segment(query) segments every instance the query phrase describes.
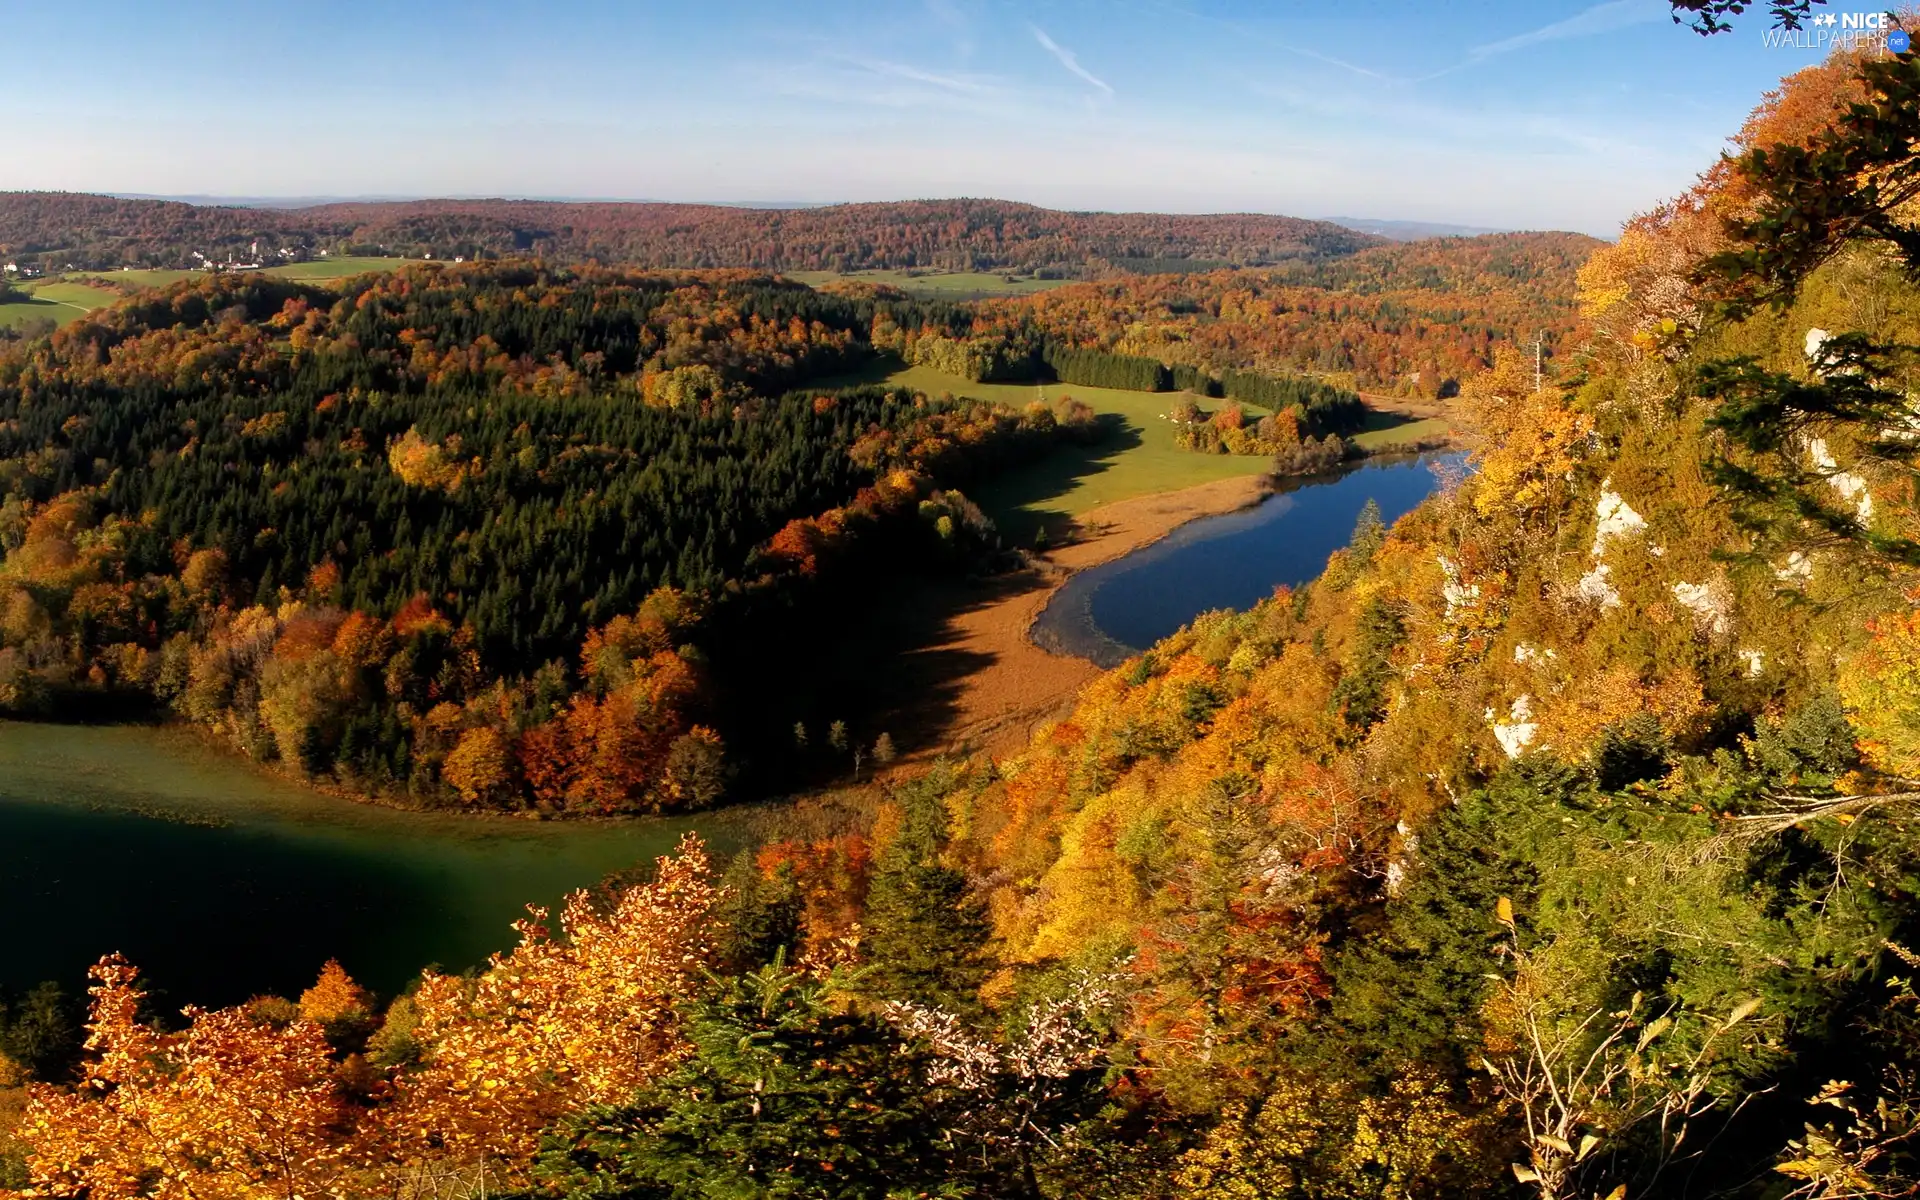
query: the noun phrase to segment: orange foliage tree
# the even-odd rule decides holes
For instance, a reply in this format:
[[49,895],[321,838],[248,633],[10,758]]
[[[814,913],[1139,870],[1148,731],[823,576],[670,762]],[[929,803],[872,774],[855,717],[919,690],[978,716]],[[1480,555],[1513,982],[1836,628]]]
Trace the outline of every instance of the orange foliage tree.
[[523,1160],[536,1146],[540,1129],[564,1111],[625,1099],[674,1060],[681,1047],[673,1006],[689,991],[712,952],[709,916],[720,895],[702,842],[688,834],[672,857],[661,859],[655,881],[626,890],[604,911],[585,892],[570,896],[560,915],[561,938],[551,936],[542,909],[516,925],[522,941],[475,980],[430,972],[412,1000],[419,1021],[412,1035],[424,1048],[423,1066],[397,1080],[398,1099],[377,1120],[383,1137],[403,1163],[433,1158]]
[[548,932],[543,909],[517,924],[521,943],[472,978],[428,972],[416,993],[391,1007],[387,1024],[402,1026],[415,1051],[383,1071],[331,1047],[325,1026],[366,1012],[372,1001],[333,961],[295,1006],[269,999],[216,1011],[186,1009],[187,1029],[171,1033],[141,1019],[138,973],[119,955],[95,966],[85,1067],[78,1085],[31,1084],[25,1116],[13,1135],[26,1149],[27,1195],[92,1200],[241,1200],[397,1193],[450,1174],[520,1183],[542,1130],[561,1113],[625,1099],[677,1059],[682,1050],[675,1009],[712,957],[713,909],[721,897],[704,846],[689,834],[649,881],[597,903],[577,892],[562,909],[560,938]]
[[72,1090],[32,1084],[27,1112],[15,1136],[29,1147],[27,1162],[35,1195],[99,1199],[141,1196],[165,1200],[222,1200],[269,1195],[288,1197],[326,1194],[334,1190],[351,1164],[339,1131],[348,1114],[335,1083],[335,1065],[320,1027],[309,1020],[281,1022],[245,1007],[210,1012],[189,1008],[187,1030],[168,1034],[140,1021],[137,970],[115,955],[94,966],[85,1080]]

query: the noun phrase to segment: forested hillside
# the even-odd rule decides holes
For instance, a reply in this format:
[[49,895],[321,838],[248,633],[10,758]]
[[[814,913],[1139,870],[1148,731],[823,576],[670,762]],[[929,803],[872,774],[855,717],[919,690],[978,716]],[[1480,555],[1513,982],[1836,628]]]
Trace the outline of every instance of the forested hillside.
[[[1099,430],[1084,406],[1018,410],[881,391],[789,391],[883,353],[960,375],[1216,394],[1271,411],[1238,430],[1234,405],[1193,430],[1225,432],[1205,449],[1292,456],[1352,430],[1365,414],[1352,388],[1303,374],[1253,369],[1275,355],[1150,339],[1148,355],[1073,346],[1078,330],[987,307],[918,302],[883,287],[812,288],[740,272],[668,275],[491,264],[420,266],[327,288],[233,272],[138,295],[0,359],[0,572],[7,608],[0,634],[0,711],[29,714],[162,704],[294,774],[410,801],[586,813],[699,806],[719,796],[726,773],[750,765],[762,786],[869,757],[885,725],[862,724],[857,680],[825,681],[817,648],[858,625],[863,579],[988,570],[1004,560],[989,522],[956,488]],[[1177,318],[1250,333],[1267,323],[1252,304]]]
[[[1572,234],[1497,234],[1382,247],[1344,258],[1286,268],[1115,276],[1022,297],[976,302],[962,316],[909,329],[883,322],[874,329],[874,343],[916,363],[974,380],[1029,379],[1049,372],[1065,381],[1153,390],[1178,389],[1264,402],[1256,377],[1316,380],[1319,385],[1432,397],[1451,396],[1464,378],[1487,369],[1497,349],[1540,341],[1543,358],[1562,353],[1579,324],[1575,295],[1575,273],[1599,241]],[[843,295],[904,300],[904,294],[882,285],[846,282],[827,289]]]
[[331,965],[307,993],[159,1023],[142,1010],[141,978],[117,957],[98,965],[87,1050],[41,1055],[7,1170],[33,1196],[90,1197],[524,1192],[560,1196],[1644,1197],[1892,1197],[1920,1188],[1920,1040],[1913,975],[1920,962],[1920,516],[1909,370],[1920,332],[1920,214],[1915,198],[1920,61],[1874,53],[1801,74],[1761,107],[1732,160],[1592,257],[1579,276],[1589,332],[1540,387],[1530,359],[1508,350],[1461,392],[1481,439],[1476,470],[1390,529],[1364,520],[1318,581],[1241,613],[1214,613],[1093,684],[1020,754],[897,774],[869,827],[820,841],[775,843],[722,869],[691,839],[645,883],[578,899],[472,980],[431,971],[400,998],[371,998]]
[[[0,711],[34,714],[147,697],[217,730],[260,760],[378,794],[552,811],[602,812],[701,806],[722,790],[730,676],[792,632],[790,608],[816,581],[885,560],[888,572],[964,569],[995,554],[990,525],[952,486],[1091,430],[1082,409],[1012,411],[873,389],[820,395],[786,389],[871,353],[864,334],[885,303],[855,302],[764,278],[422,267],[330,291],[259,277],[218,277],[128,302],[0,361]],[[759,707],[778,704],[778,673],[754,685]]]
[[1054,270],[1066,273],[1235,266],[1338,257],[1382,241],[1326,222],[1254,214],[1186,215],[1059,212],[1005,201],[966,199],[771,209],[674,204],[453,200],[334,204],[300,209],[249,209],[73,194],[0,192],[0,256],[47,264],[50,270],[193,265],[195,251],[217,261],[256,261],[285,249],[304,259],[320,253],[486,258],[537,256],[557,263],[597,262],[659,268],[745,268],[782,271],[893,268]]
[[1368,249],[1352,256],[1264,271],[1239,271],[1108,279],[981,305],[980,332],[1038,327],[1066,344],[1211,369],[1246,368],[1321,375],[1370,389],[1431,396],[1486,368],[1496,347],[1546,338],[1547,353],[1560,353],[1577,325],[1573,283],[1576,269],[1601,242],[1575,234],[1497,234],[1474,238],[1448,238]]

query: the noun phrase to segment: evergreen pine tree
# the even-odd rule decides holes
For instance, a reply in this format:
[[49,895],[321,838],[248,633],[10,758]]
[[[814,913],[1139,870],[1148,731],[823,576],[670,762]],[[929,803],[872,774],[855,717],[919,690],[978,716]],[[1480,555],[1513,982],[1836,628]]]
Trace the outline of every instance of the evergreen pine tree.
[[696,1000],[683,1013],[690,1052],[681,1064],[625,1107],[590,1111],[564,1120],[539,1162],[539,1173],[549,1189],[568,1196],[843,1197],[861,1200],[935,1192],[949,1174],[916,1057],[878,1017],[843,1011],[829,1000],[827,986],[776,961],[758,971],[721,982],[715,994]]
[[894,792],[904,811],[900,835],[885,853],[869,890],[863,944],[873,965],[867,984],[880,995],[964,1011],[977,1007],[977,992],[988,971],[983,952],[990,930],[984,903],[972,893],[967,876],[940,861],[948,839],[947,816],[942,799],[946,779],[938,771]]
[[726,894],[714,913],[720,931],[719,960],[731,970],[751,970],[771,962],[800,946],[803,921],[804,902],[790,864],[782,864],[770,879],[759,871],[751,851],[740,851],[721,878]]
[[1353,567],[1357,568],[1369,562],[1385,540],[1386,528],[1379,505],[1374,498],[1369,497],[1359,515],[1349,545],[1353,560]]
[[73,1002],[55,982],[43,982],[9,1004],[0,997],[0,1055],[25,1070],[30,1077],[43,1081],[59,1081],[70,1071],[81,1050],[82,1024]]

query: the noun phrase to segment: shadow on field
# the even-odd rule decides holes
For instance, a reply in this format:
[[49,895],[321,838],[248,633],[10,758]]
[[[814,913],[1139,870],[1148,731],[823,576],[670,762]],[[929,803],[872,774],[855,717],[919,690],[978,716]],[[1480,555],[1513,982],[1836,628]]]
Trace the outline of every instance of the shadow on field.
[[1041,460],[1010,471],[980,487],[972,497],[993,518],[1006,545],[1029,548],[1042,528],[1056,545],[1067,536],[1074,521],[1065,510],[1049,504],[1070,492],[1077,481],[1109,470],[1117,459],[1144,443],[1144,431],[1120,413],[1102,413],[1097,419],[1099,434],[1096,440],[1085,444],[1066,443]]
[[[731,737],[745,774],[739,794],[749,796],[790,790],[798,779],[820,786],[850,782],[854,777],[853,750],[863,751],[863,778],[873,770],[872,747],[886,733],[899,756],[947,748],[961,720],[960,702],[968,679],[994,664],[995,654],[964,645],[959,622],[966,614],[1048,585],[1036,571],[1023,570],[982,578],[943,579],[920,576],[868,579],[864,586],[810,603],[782,628],[806,630],[805,635],[716,647],[725,695],[719,707],[740,715]],[[846,747],[831,746],[828,731],[835,721],[846,723]],[[804,744],[795,732],[796,723],[807,727]],[[781,680],[777,689],[757,681]]]

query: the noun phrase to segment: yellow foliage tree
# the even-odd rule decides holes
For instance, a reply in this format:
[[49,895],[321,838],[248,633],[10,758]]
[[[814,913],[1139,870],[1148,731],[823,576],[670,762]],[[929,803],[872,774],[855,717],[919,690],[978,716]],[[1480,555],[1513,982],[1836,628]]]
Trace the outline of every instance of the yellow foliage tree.
[[676,1058],[681,1048],[673,1006],[688,990],[710,954],[709,915],[719,895],[706,851],[697,837],[688,834],[672,858],[661,859],[656,880],[621,893],[610,910],[602,910],[583,892],[568,898],[560,917],[563,939],[550,936],[542,909],[516,925],[522,942],[474,981],[430,972],[412,999],[419,1018],[412,1035],[425,1049],[419,1072],[399,1079],[397,1101],[378,1117],[393,1152],[402,1163],[432,1160],[526,1162],[544,1126],[563,1112],[624,1100]]
[[1459,1111],[1447,1098],[1444,1086],[1416,1075],[1403,1075],[1381,1096],[1358,1094],[1347,1084],[1318,1088],[1296,1081],[1283,1081],[1255,1105],[1230,1105],[1202,1143],[1182,1156],[1173,1178],[1181,1193],[1202,1200],[1260,1200],[1302,1194],[1359,1198],[1439,1194],[1462,1190],[1461,1184],[1484,1183],[1484,1165],[1476,1148],[1484,1121]]
[[389,465],[395,474],[410,485],[453,492],[458,490],[465,478],[468,467],[457,459],[458,450],[457,439],[451,439],[448,446],[425,439],[416,428],[410,428],[405,434],[393,441],[388,450]]
[[315,984],[300,995],[299,1008],[303,1019],[323,1024],[349,1015],[367,1013],[371,1007],[371,996],[348,976],[339,961],[330,959],[324,966]]
[[1869,625],[1873,637],[1864,649],[1842,664],[1837,680],[1839,692],[1860,735],[1860,747],[1871,764],[1886,774],[1907,779],[1920,778],[1920,608],[1885,615]]
[[1555,504],[1592,431],[1591,418],[1568,407],[1556,389],[1534,390],[1531,367],[1516,350],[1502,349],[1492,370],[1472,380],[1462,389],[1462,400],[1485,442],[1478,456],[1480,470],[1471,490],[1475,511],[1484,518],[1510,514],[1522,520]]
[[478,726],[464,731],[455,747],[448,753],[442,768],[443,778],[469,803],[476,803],[494,794],[511,780],[513,758],[509,744],[492,726]]

